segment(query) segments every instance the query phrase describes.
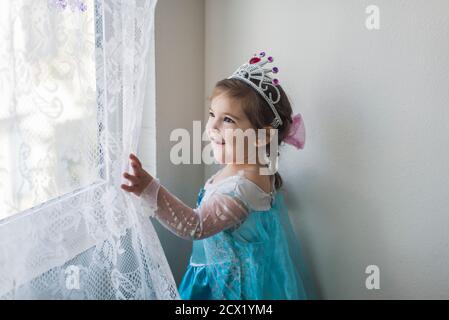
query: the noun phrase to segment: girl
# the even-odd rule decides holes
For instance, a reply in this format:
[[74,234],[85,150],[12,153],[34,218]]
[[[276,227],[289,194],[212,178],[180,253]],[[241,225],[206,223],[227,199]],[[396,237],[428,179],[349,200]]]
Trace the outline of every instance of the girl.
[[[278,68],[267,68],[266,65],[273,62],[273,57],[264,58],[266,54],[262,52],[243,65],[229,78],[218,82],[213,91],[209,118],[206,129],[211,142],[215,159],[225,166],[205,183],[199,194],[196,209],[190,208],[160,185],[159,181],[144,170],[138,158],[134,155],[129,156],[134,174],[124,173],[131,185],[121,185],[124,190],[135,194],[151,207],[155,217],[169,230],[184,239],[193,240],[193,250],[187,270],[179,287],[180,298],[187,300],[305,299],[310,297],[303,272],[302,262],[295,263],[291,260],[301,256],[288,220],[288,215],[281,190],[282,180],[278,173],[270,175],[262,174],[263,165],[258,156],[256,161],[250,163],[249,141],[244,140],[244,162],[236,162],[237,149],[241,147],[229,133],[237,130],[266,129],[277,130],[277,143],[285,142],[303,149],[305,133],[300,114],[292,119],[292,109],[288,99],[277,79],[273,79],[270,75],[278,73]],[[257,135],[256,151],[269,152],[272,141]],[[301,264],[300,270],[295,269]]]

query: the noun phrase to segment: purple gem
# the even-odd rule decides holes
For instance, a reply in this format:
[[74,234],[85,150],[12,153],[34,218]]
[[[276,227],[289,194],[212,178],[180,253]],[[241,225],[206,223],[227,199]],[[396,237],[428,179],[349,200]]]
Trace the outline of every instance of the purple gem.
[[73,13],[76,9],[77,9],[82,12],[86,12],[87,10],[87,6],[84,0],[48,0],[48,5],[51,7],[56,8],[60,10],[64,10],[68,8],[69,6]]
[[56,2],[56,6],[57,6],[62,9],[65,9],[67,7],[67,3],[66,0],[57,0]]
[[276,67],[275,66],[272,70],[273,73],[277,74],[279,71],[280,70]]
[[279,80],[277,79],[273,79],[272,83],[275,85],[279,85]]
[[261,52],[260,55],[261,57],[265,57],[266,55],[266,53],[265,52]]
[[270,56],[269,58],[268,56],[268,61],[271,62],[275,61],[274,60],[274,58]]

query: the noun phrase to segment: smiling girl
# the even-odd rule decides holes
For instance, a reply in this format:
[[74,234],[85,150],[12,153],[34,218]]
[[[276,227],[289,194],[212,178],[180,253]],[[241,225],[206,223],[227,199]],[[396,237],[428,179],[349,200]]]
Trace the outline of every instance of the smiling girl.
[[[269,132],[276,131],[277,144],[288,143],[300,149],[304,148],[305,133],[301,115],[292,118],[292,107],[278,80],[269,75],[278,73],[279,69],[265,67],[274,60],[262,52],[243,65],[229,78],[218,82],[213,91],[206,130],[211,141],[215,160],[224,167],[209,179],[199,193],[196,208],[190,208],[161,185],[158,180],[143,169],[140,160],[133,154],[130,158],[134,174],[125,173],[124,177],[129,180],[130,185],[122,185],[123,189],[138,196],[154,210],[153,217],[173,233],[186,240],[193,240],[193,249],[187,270],[179,287],[181,299],[192,300],[208,300],[304,299],[311,298],[304,283],[304,275],[293,262],[292,256],[300,257],[300,252],[294,252],[287,239],[288,215],[282,191],[282,180],[278,172],[269,175],[261,173],[266,165],[256,155],[256,161],[249,161],[254,155],[249,146],[255,146],[257,155],[268,153],[273,142],[273,135],[257,136],[254,144],[245,138],[240,144],[232,133],[238,130],[244,131],[265,129]],[[243,161],[236,161],[239,150],[243,150]]]

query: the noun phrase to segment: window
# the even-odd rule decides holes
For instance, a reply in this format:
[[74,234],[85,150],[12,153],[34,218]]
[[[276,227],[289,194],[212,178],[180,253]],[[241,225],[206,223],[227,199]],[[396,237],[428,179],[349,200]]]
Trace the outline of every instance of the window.
[[[97,101],[97,84],[95,42],[95,8],[93,0],[82,2],[86,6],[79,10],[72,6],[80,1],[66,1],[69,5],[64,8],[55,6],[48,0],[35,0],[31,1],[0,1],[0,8],[0,117],[0,220],[98,182],[100,178],[101,162],[99,136],[99,118],[101,114]],[[19,5],[21,10],[14,11]]]
[[[0,216],[0,299],[156,299],[179,298],[173,278],[156,233],[142,207],[120,192],[123,169],[129,166],[128,153],[136,151],[144,105],[154,107],[154,11],[157,0],[0,0],[0,7],[0,157]],[[79,10],[81,2],[87,5]]]

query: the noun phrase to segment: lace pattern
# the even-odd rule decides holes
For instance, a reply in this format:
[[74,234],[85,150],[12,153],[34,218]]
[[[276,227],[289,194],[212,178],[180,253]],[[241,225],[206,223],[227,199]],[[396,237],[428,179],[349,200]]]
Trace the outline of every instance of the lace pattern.
[[[97,81],[96,86],[99,148],[89,155],[98,178],[89,185],[4,220],[0,221],[0,298],[7,299],[179,299],[177,288],[153,225],[141,206],[120,190],[121,174],[128,165],[127,156],[130,152],[136,152],[140,131],[140,124],[145,94],[154,94],[146,85],[154,83],[154,11],[157,0],[86,0],[87,7],[95,5],[95,43],[89,44],[95,48]],[[28,57],[39,57],[46,46],[51,48],[52,41],[64,41],[67,37],[48,37],[47,27],[52,25],[58,12],[46,12],[47,0],[5,0],[14,4],[11,11],[3,14],[16,18],[16,25],[26,25],[30,22],[40,22],[22,31],[36,41],[28,43]],[[15,93],[29,96],[36,85],[25,71],[17,63],[21,61],[20,54],[16,64],[0,58],[0,80],[2,85],[7,84],[31,91]],[[50,105],[28,104],[36,108],[35,112],[44,117],[57,117],[60,104]],[[1,37],[11,30],[12,18],[0,20]],[[84,24],[75,25],[75,30],[56,29],[59,35],[75,32],[83,32]],[[36,178],[33,183],[43,187],[46,179]],[[49,83],[57,83],[58,79],[47,73]],[[33,66],[34,60],[28,60],[23,66]],[[76,137],[72,141],[79,141],[78,147],[85,143]],[[25,144],[22,159],[28,154]],[[17,78],[7,78],[15,72]],[[68,154],[80,154],[77,150]],[[20,81],[26,81],[26,86]]]
[[157,179],[153,179],[149,186],[145,189],[142,196],[144,201],[149,204],[155,214],[154,217],[158,219],[161,223],[173,233],[186,240],[201,240],[212,236],[220,232],[242,224],[248,216],[250,209],[244,201],[230,194],[216,192],[212,195],[208,197],[208,201],[203,202],[199,208],[193,209],[189,207],[163,187]]

